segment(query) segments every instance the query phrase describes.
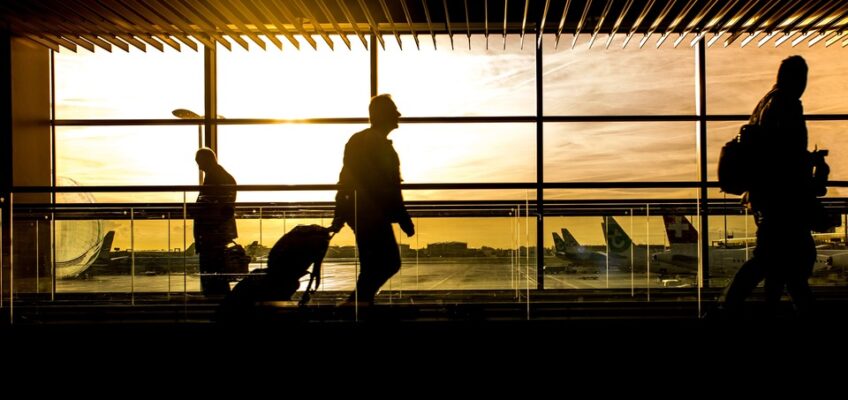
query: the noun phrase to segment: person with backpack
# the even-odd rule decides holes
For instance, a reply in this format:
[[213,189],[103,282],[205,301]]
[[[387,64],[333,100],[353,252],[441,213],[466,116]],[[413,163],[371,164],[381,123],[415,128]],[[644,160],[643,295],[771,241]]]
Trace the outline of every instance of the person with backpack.
[[355,290],[343,305],[370,305],[381,286],[400,270],[401,260],[392,225],[396,221],[407,236],[413,236],[415,232],[414,225],[406,209],[400,187],[401,179],[398,156],[387,136],[398,127],[400,114],[389,94],[383,94],[372,97],[369,107],[370,127],[353,135],[345,146],[343,166],[339,176],[338,189],[335,199],[335,210],[334,219],[329,230],[334,233],[340,231],[346,222],[353,229],[357,243],[361,268]]
[[[783,60],[778,71],[776,84],[759,102],[749,120],[749,124],[756,126],[759,135],[750,154],[751,182],[742,200],[752,209],[758,229],[756,246],[752,258],[743,265],[725,290],[720,306],[726,316],[732,319],[741,318],[745,299],[764,278],[767,304],[770,315],[775,316],[785,287],[789,293],[799,316],[807,316],[812,306],[813,296],[808,281],[815,261],[816,251],[811,232],[817,211],[820,206],[816,197],[824,194],[826,182],[822,184],[822,176],[828,172],[821,153],[807,151],[808,136],[800,97],[806,89],[808,66],[801,56],[792,56]],[[818,180],[814,176],[814,170],[818,170]]]

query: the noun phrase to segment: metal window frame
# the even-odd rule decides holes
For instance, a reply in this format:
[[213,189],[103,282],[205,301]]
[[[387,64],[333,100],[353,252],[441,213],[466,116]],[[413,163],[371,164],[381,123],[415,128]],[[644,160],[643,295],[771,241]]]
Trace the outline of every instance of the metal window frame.
[[[695,47],[695,66],[696,108],[691,115],[612,115],[546,116],[543,111],[544,87],[541,77],[543,72],[543,47],[544,33],[539,25],[535,29],[537,45],[535,59],[536,82],[535,87],[536,115],[460,117],[406,117],[400,120],[405,123],[536,123],[536,182],[466,183],[443,183],[403,184],[404,190],[461,189],[516,189],[535,190],[536,242],[537,249],[544,249],[545,189],[664,188],[694,188],[699,192],[696,201],[700,211],[701,232],[708,231],[709,197],[708,189],[717,187],[717,183],[707,180],[707,123],[711,121],[747,121],[748,115],[709,115],[706,111],[706,43],[702,39]],[[697,123],[696,136],[699,179],[695,182],[544,182],[544,124],[551,122],[648,122],[677,122],[688,121]],[[127,126],[196,125],[201,122],[205,128],[203,144],[217,151],[217,126],[222,125],[269,124],[290,123],[325,124],[367,123],[367,118],[250,119],[217,119],[217,93],[216,48],[204,45],[204,119],[199,121],[163,119],[146,119],[80,120],[56,119],[55,112],[51,114],[51,126],[54,131],[53,144],[55,149],[55,126]],[[335,185],[239,185],[240,190],[335,190]],[[372,97],[378,93],[378,46],[371,45],[369,66]],[[700,235],[702,276],[709,276],[709,235]],[[536,251],[537,290],[544,290],[544,251]],[[848,114],[807,114],[807,121],[848,121]],[[144,191],[196,190],[197,186],[145,186]],[[90,191],[137,191],[140,187],[84,187]],[[51,193],[70,191],[78,189],[56,187],[54,182]],[[40,188],[11,188],[16,192],[26,192]],[[371,32],[371,44],[380,39],[378,34]],[[833,182],[833,186],[848,186],[848,182]],[[55,79],[54,66],[51,62],[51,76]],[[55,155],[52,162],[55,180]],[[215,37],[207,40],[214,43]]]

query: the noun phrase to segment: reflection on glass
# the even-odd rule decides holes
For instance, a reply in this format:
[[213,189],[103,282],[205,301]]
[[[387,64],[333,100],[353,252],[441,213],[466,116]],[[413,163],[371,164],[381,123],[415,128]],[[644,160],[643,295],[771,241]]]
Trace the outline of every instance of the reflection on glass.
[[381,289],[390,296],[404,290],[480,290],[503,289],[523,290],[536,288],[536,269],[535,222],[533,217],[501,217],[467,218],[415,218],[416,236],[407,239],[396,229],[403,261],[401,270]]
[[[844,156],[848,151],[848,138],[845,134],[848,130],[848,123],[844,121],[807,121],[808,135],[808,150],[812,150],[817,147],[821,149],[828,149],[830,153],[826,160],[831,167],[830,180],[848,180],[848,160]],[[707,126],[708,132],[708,164],[707,171],[709,180],[717,181],[717,162],[722,147],[728,141],[737,135],[741,126],[746,122],[743,121],[734,121],[730,122],[708,122]],[[848,195],[846,188],[832,187],[828,191],[827,197],[840,197]]]
[[[405,183],[490,182],[535,182],[535,137],[536,129],[535,124],[502,123],[500,124],[401,124],[400,128],[389,136],[400,158],[402,175]],[[399,109],[404,112],[401,103]]]
[[[402,124],[389,137],[399,155],[404,183],[505,182],[533,182],[535,178],[535,124]],[[281,125],[219,126],[219,160],[234,176],[240,184],[336,184],[341,167],[345,143],[355,132],[364,129],[365,125],[336,125],[279,124]],[[478,191],[451,191],[411,190],[404,193],[407,200],[442,199],[486,199],[487,193]],[[273,199],[264,194],[245,192],[239,194],[239,201],[269,201],[318,200],[331,201],[333,197],[324,193],[292,193],[288,195],[275,195]],[[493,199],[525,199],[524,191],[499,191]]]
[[626,49],[620,48],[625,35],[617,34],[609,48],[604,48],[606,37],[596,40],[591,49],[587,46],[591,35],[581,35],[574,49],[570,47],[573,36],[562,37],[558,49],[554,49],[555,35],[550,34],[543,37],[544,111],[546,115],[581,115],[694,114],[694,50],[687,46],[640,49],[631,42]]
[[848,90],[848,82],[845,78],[845,72],[848,67],[848,59],[844,55],[844,50],[838,46],[827,48],[820,44],[811,48],[804,46],[791,47],[785,44],[775,48],[772,41],[759,48],[754,47],[756,41],[740,49],[738,42],[728,47],[717,45],[707,48],[706,55],[706,72],[708,112],[712,114],[750,114],[762,96],[771,89],[775,82],[778,69],[781,61],[791,55],[800,55],[805,58],[809,68],[807,88],[802,98],[805,113],[814,114],[848,113],[848,102],[845,95]]
[[55,57],[56,119],[112,119],[173,118],[171,111],[175,108],[203,109],[203,51],[177,51],[166,47],[164,52],[155,51],[143,52],[131,47],[128,53],[120,51],[109,53],[99,51],[94,53],[81,49],[76,54],[63,48]]
[[697,159],[694,124],[687,122],[654,122],[632,123],[606,122],[602,123],[546,123],[544,145],[545,180],[551,182],[598,181],[697,181]]
[[223,125],[218,128],[219,161],[236,179],[241,184],[335,184],[338,180],[338,175],[341,168],[345,144],[351,135],[366,128],[366,125],[331,124],[321,125],[297,124],[273,125]]
[[56,127],[57,175],[72,179],[82,186],[107,185],[190,185],[197,184],[197,167],[194,161],[194,154],[197,148],[197,129],[193,126],[113,126],[71,127]]
[[[228,118],[303,118],[326,117],[366,117],[370,91],[369,52],[360,45],[348,49],[338,36],[332,36],[335,50],[330,50],[324,41],[316,37],[319,44],[317,51],[299,39],[304,44],[300,50],[286,48],[281,52],[265,39],[269,49],[265,51],[247,50],[234,45],[231,52],[219,46],[217,54],[218,94],[218,112]],[[287,44],[287,40],[281,36],[280,40]]]
[[516,35],[508,35],[506,51],[500,43],[491,43],[487,51],[484,35],[472,35],[470,51],[465,37],[455,36],[452,51],[448,35],[437,35],[435,50],[430,39],[421,36],[421,50],[415,48],[415,44],[410,36],[402,36],[404,50],[399,49],[396,41],[386,39],[386,49],[378,54],[379,92],[392,94],[403,116],[535,115],[535,55],[532,40],[525,44],[523,50],[519,47],[520,37]]
[[693,253],[697,242],[669,245],[668,227],[671,220],[660,216],[647,218],[644,213],[650,212],[648,203],[626,211],[618,215],[594,216],[550,216],[545,219],[545,246],[546,250],[545,267],[545,287],[564,289],[647,288],[674,287],[694,287],[697,276],[697,252]]

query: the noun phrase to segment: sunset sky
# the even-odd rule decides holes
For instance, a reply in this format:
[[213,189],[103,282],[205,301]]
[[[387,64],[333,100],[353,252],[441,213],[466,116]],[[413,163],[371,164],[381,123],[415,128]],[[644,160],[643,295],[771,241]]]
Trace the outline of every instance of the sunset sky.
[[[420,51],[407,36],[401,52],[390,35],[378,55],[379,92],[392,94],[403,116],[532,116],[536,112],[533,38],[528,36],[521,50],[519,36],[509,36],[504,51],[500,36],[491,36],[487,51],[483,35],[472,36],[470,51],[465,35],[455,35],[453,51],[448,36],[438,36],[437,51],[428,37],[421,37]],[[619,36],[607,50],[601,36],[589,50],[586,36],[572,51],[570,36],[565,36],[557,50],[546,36],[543,55],[544,115],[695,115],[694,50],[688,46],[653,48],[653,40],[642,50],[632,44],[622,51]],[[369,54],[361,45],[349,50],[337,39],[336,50],[288,49],[219,51],[218,63],[219,114],[226,118],[366,117],[369,97]],[[203,54],[187,50],[180,53],[167,48],[163,51],[56,53],[56,119],[169,119],[177,107],[203,113]],[[596,123],[546,123],[544,140],[545,180],[551,182],[624,181],[697,181],[695,122]],[[535,182],[535,124],[403,124],[390,135],[399,154],[404,181],[410,183],[477,182]],[[83,185],[160,185],[197,184],[197,172],[193,158],[198,132],[195,126],[58,127],[57,131],[57,172]],[[761,96],[771,88],[780,60],[795,53],[805,57],[810,67],[809,87],[802,100],[807,114],[848,113],[847,57],[841,47],[780,46],[721,47],[720,42],[707,50],[707,109],[710,114],[749,114]],[[219,159],[240,184],[336,183],[346,138],[367,125],[333,124],[220,125],[219,129]],[[516,240],[510,219],[484,219],[477,221],[422,221],[419,244],[447,240],[467,241],[470,246],[510,247]],[[831,150],[832,180],[848,180],[848,158],[836,156],[848,148],[845,122],[809,122],[810,144]],[[671,191],[552,191],[549,198],[666,198],[695,197],[694,189]],[[535,192],[406,191],[406,199],[535,199]],[[568,224],[578,240],[601,244],[600,217],[592,219],[548,219],[547,233]],[[715,179],[715,164],[721,145],[736,133],[740,122],[712,122],[708,125],[709,177]],[[333,193],[240,193],[239,201],[331,200]],[[182,195],[140,194],[130,198],[94,193],[97,201],[182,201]],[[167,241],[167,225],[135,238],[138,248],[164,248]],[[280,223],[280,231],[263,226],[265,244],[270,246],[282,230],[282,221],[267,221],[268,227]],[[117,248],[128,246],[128,227],[114,224]],[[258,227],[243,226],[240,242],[258,241]],[[651,242],[662,242],[660,219],[651,225]],[[350,244],[352,237],[347,229],[333,244]],[[739,231],[745,222],[736,218],[732,224]],[[182,225],[171,229],[182,237]],[[845,195],[834,189],[829,195]]]

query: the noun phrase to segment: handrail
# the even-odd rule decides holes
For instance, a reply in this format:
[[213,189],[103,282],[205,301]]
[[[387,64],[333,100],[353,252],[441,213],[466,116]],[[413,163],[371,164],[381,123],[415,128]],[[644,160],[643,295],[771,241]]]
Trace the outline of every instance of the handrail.
[[[660,114],[654,115],[545,115],[541,117],[541,122],[690,122],[699,121],[701,117],[694,114],[681,114],[677,115]],[[194,126],[206,124],[206,119],[187,120],[183,119],[166,118],[164,119],[57,119],[53,121],[56,126],[143,126],[176,125]],[[368,124],[368,117],[334,117],[332,118],[234,118],[222,119],[210,118],[209,122],[221,125],[296,124]],[[400,117],[400,124],[409,123],[413,124],[422,123],[535,123],[538,118],[534,115],[520,115],[516,116],[462,116]],[[809,121],[841,121],[848,120],[848,114],[806,114],[805,119]],[[751,115],[741,114],[720,114],[704,116],[707,121],[747,121]]]
[[[141,186],[118,185],[114,186],[12,186],[11,193],[85,193],[108,192],[178,192],[187,191],[194,192],[199,191],[202,186],[198,185],[159,185]],[[654,181],[630,182],[615,181],[617,182],[549,182],[542,185],[543,189],[636,189],[701,188],[701,183],[697,181],[661,182]],[[498,183],[408,183],[400,185],[402,190],[458,190],[463,189],[486,190],[509,189],[536,189],[536,183],[526,182]],[[289,185],[273,184],[252,184],[250,185],[220,185],[226,187],[234,187],[240,191],[334,191],[339,187],[335,184],[293,184]],[[828,187],[848,187],[848,181],[829,181]],[[714,181],[705,182],[707,188],[718,188],[718,182]]]

